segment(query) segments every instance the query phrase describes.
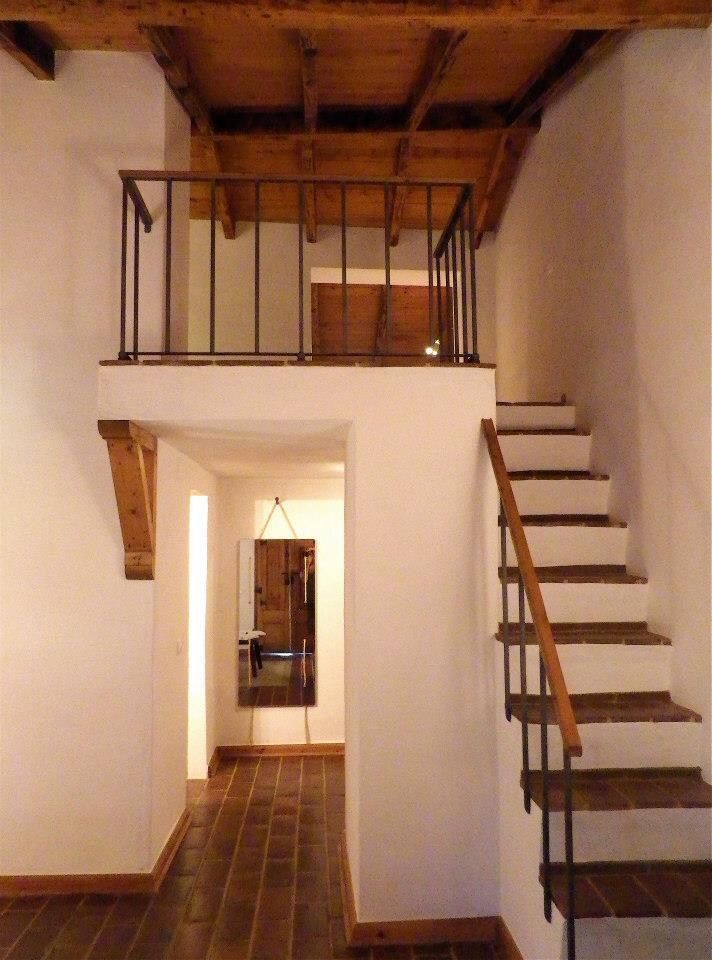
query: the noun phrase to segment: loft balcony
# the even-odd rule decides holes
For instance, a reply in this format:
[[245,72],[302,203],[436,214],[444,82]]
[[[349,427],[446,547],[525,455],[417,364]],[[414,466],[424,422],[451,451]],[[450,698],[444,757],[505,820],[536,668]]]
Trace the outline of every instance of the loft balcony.
[[[479,366],[477,327],[476,262],[479,228],[474,184],[455,180],[436,180],[218,175],[171,171],[122,171],[121,286],[117,356],[106,364],[313,364],[426,366]],[[220,229],[227,200],[243,212],[244,225],[232,240]],[[199,204],[209,217],[188,232],[190,210]],[[315,241],[317,210],[321,243]]]

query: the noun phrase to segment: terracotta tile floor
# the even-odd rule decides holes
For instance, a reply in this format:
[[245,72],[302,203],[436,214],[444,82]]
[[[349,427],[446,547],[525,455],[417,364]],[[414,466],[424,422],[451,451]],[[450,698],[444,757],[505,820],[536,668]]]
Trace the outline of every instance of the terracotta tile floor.
[[0,959],[5,960],[212,960],[321,960],[350,957],[419,960],[492,960],[488,947],[476,944],[349,950],[344,943],[338,848],[344,821],[344,759],[336,757],[247,759],[224,763],[196,800],[192,823],[159,894],[152,896],[101,896],[36,898],[0,901]]

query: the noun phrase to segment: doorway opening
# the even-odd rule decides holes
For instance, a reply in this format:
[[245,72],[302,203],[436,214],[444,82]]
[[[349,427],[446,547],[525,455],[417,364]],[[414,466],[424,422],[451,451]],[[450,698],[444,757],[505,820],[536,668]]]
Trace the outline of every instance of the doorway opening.
[[208,563],[208,496],[191,493],[189,513],[189,557],[188,686],[187,780],[203,780],[207,775],[208,762],[207,749],[206,682],[206,630]]

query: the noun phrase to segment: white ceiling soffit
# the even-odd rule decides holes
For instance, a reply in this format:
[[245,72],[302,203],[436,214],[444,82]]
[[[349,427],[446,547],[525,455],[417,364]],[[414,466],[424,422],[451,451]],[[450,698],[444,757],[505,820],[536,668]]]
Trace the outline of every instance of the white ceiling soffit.
[[157,435],[214,474],[227,477],[264,478],[338,478],[344,475],[345,446],[348,424],[338,421],[261,421],[263,422],[228,424],[147,424]]

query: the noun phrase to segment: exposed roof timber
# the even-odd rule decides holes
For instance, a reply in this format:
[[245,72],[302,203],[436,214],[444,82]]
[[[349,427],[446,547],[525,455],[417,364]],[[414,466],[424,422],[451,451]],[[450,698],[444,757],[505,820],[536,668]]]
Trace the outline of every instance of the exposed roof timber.
[[525,124],[544,107],[571,85],[581,73],[618,43],[623,35],[619,33],[599,31],[575,31],[567,42],[532,79],[508,107],[506,119],[508,125]]
[[25,67],[36,78],[42,80],[53,80],[55,76],[55,51],[53,47],[40,38],[31,26],[23,22],[9,22],[1,21],[0,26],[0,47]]
[[476,4],[469,0],[192,0],[188,3],[183,0],[0,0],[0,18],[7,20],[39,21],[48,25],[58,25],[69,16],[76,22],[94,23],[107,21],[185,26],[253,19],[279,27],[305,30],[349,25],[366,20],[372,25],[409,21],[445,29],[470,29],[487,26],[538,25],[567,30],[626,29],[680,27],[707,27],[712,20],[710,0],[543,0],[494,0]]
[[505,162],[510,144],[510,130],[505,130],[501,135],[494,153],[485,188],[484,195],[476,197],[477,203],[476,235],[475,244],[477,249],[480,245],[495,191]]
[[[317,129],[318,109],[318,92],[316,68],[317,44],[313,34],[304,32],[299,33],[304,121],[304,130],[309,135],[313,135]],[[317,238],[316,192],[313,184],[305,187],[305,209],[306,235],[308,242],[315,243]],[[316,172],[313,139],[307,139],[302,146],[301,157],[302,173],[307,176],[313,176]]]
[[[411,95],[406,126],[406,136],[400,140],[397,149],[395,176],[406,177],[411,153],[410,135],[418,129],[434,102],[439,87],[454,64],[458,48],[466,36],[466,32],[437,29],[430,36],[424,65],[419,75]],[[406,193],[406,187],[398,187],[393,198],[393,208],[391,212],[389,242],[393,245],[398,244],[402,214]]]
[[[163,71],[168,85],[192,121],[197,131],[208,139],[208,159],[213,172],[218,173],[222,172],[218,146],[212,138],[213,130],[212,118],[193,82],[189,64],[181,43],[181,39],[176,28],[142,25],[139,29],[146,40],[155,59]],[[234,239],[236,235],[236,223],[224,185],[219,184],[216,193],[217,209],[226,239]]]
[[[218,138],[249,136],[281,136],[299,139],[330,137],[336,134],[372,133],[402,139],[407,125],[407,116],[400,107],[369,108],[344,107],[340,108],[322,108],[319,112],[318,128],[310,135],[304,130],[304,113],[297,110],[275,111],[257,111],[236,109],[212,111],[213,134]],[[417,132],[437,132],[455,129],[472,131],[506,126],[504,109],[488,104],[436,104],[429,109]],[[536,118],[529,124],[536,127]]]

